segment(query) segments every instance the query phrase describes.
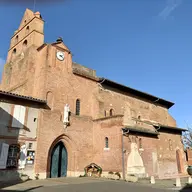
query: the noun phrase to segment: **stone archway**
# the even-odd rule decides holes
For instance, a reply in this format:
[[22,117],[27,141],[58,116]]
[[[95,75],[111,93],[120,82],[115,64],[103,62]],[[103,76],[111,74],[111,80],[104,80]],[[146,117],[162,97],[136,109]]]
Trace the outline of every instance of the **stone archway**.
[[[71,174],[71,171],[74,171],[73,152],[71,142],[72,142],[70,137],[64,134],[62,134],[54,140],[49,149],[47,163],[47,178],[54,177],[64,177]],[[55,164],[55,168],[53,167],[53,163]],[[56,159],[56,164],[55,162]],[[55,170],[52,169],[54,168]],[[54,174],[53,172],[54,170]]]
[[50,172],[50,176],[51,178],[62,177],[66,177],[67,175],[68,156],[67,151],[63,143],[63,141],[62,143],[61,141],[57,143],[54,147],[51,154]]

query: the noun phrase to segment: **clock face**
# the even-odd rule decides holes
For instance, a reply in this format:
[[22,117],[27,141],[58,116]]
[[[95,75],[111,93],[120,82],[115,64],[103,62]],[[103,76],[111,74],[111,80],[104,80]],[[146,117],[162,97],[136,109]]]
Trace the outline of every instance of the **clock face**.
[[64,53],[60,51],[58,51],[56,55],[59,60],[62,61],[64,60]]

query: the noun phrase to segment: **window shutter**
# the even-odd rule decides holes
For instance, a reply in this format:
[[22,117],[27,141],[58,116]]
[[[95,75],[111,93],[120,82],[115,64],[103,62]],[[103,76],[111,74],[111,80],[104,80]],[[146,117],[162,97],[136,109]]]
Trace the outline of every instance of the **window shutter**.
[[26,108],[24,106],[20,106],[20,113],[19,118],[20,126],[18,127],[23,128],[25,120],[25,114]]
[[19,105],[15,105],[14,108],[13,118],[12,123],[12,127],[19,127],[19,120],[20,110],[20,106]]
[[26,108],[22,106],[18,105],[15,105],[14,110],[13,116],[12,127],[21,128],[23,128],[25,117],[25,112]]
[[6,167],[7,160],[8,154],[9,145],[4,143],[1,143],[0,146],[1,150],[0,157],[0,169],[5,169]]

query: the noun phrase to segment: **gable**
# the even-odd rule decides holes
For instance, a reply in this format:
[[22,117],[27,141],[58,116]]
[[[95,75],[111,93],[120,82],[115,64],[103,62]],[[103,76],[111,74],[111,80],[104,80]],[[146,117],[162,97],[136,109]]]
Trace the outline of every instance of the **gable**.
[[33,12],[34,11],[32,11],[28,9],[27,8],[22,19],[20,23],[19,29],[20,29],[24,26],[27,25],[25,24],[32,20],[35,16]]
[[69,52],[70,52],[69,48],[62,42],[55,42],[57,43],[52,43],[52,46],[54,46],[61,49],[66,51]]

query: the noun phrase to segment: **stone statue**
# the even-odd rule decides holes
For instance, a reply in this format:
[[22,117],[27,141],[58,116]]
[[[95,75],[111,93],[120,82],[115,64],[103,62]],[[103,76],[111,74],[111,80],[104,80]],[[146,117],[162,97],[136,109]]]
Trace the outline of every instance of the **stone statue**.
[[70,109],[68,104],[67,103],[64,107],[64,115],[63,122],[64,124],[68,124],[69,122],[69,115]]
[[27,152],[27,148],[25,144],[21,146],[20,151],[19,167],[20,169],[24,169],[25,168],[26,160]]

